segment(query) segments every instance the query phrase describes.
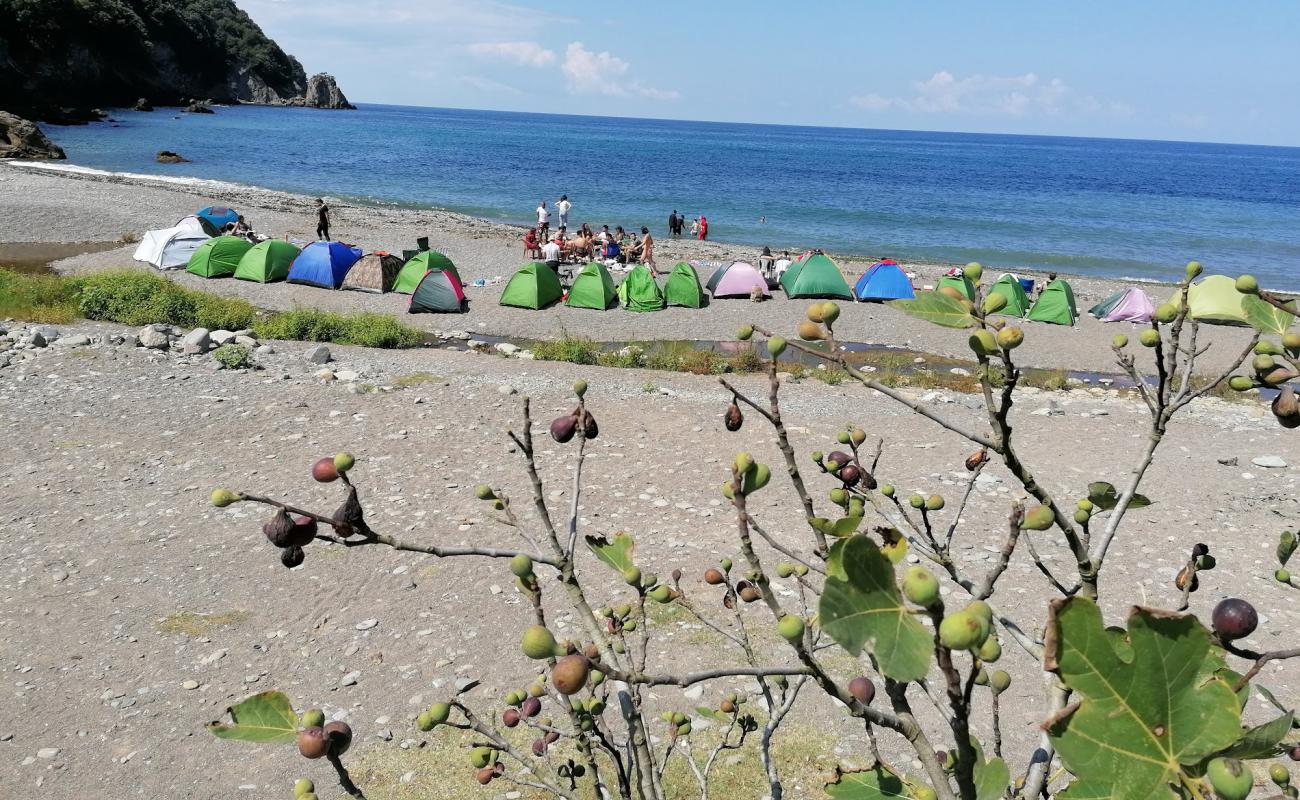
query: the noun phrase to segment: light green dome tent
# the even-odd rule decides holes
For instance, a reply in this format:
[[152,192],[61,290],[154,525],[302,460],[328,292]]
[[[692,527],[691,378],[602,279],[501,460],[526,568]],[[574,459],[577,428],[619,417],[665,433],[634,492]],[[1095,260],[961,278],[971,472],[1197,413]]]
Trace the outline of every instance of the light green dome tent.
[[605,310],[613,306],[616,300],[616,293],[613,280],[605,265],[592,262],[585,265],[574,279],[565,302],[566,306],[599,310]]
[[292,261],[297,257],[300,251],[298,247],[286,241],[278,239],[269,239],[252,246],[240,259],[234,274],[234,278],[265,283],[286,279]]
[[974,287],[970,280],[961,275],[950,275],[942,277],[936,287],[936,291],[946,286],[952,287],[962,294],[967,300],[974,301],[975,292]]
[[537,262],[532,262],[519,269],[507,284],[500,298],[500,305],[532,309],[540,309],[555,303],[562,295],[562,288],[555,272],[547,265]]
[[679,262],[674,267],[664,286],[664,295],[667,305],[694,308],[700,308],[707,304],[707,296],[699,280],[696,270],[689,263]]
[[618,287],[617,292],[622,304],[626,309],[637,312],[662,310],[665,306],[664,296],[648,267],[642,264],[635,267]]
[[251,243],[241,237],[229,236],[221,236],[209,240],[200,245],[188,261],[187,271],[206,278],[226,277],[235,274],[242,258],[252,247]]
[[[1190,286],[1188,291],[1189,315],[1192,319],[1209,324],[1248,324],[1242,306],[1244,295],[1236,290],[1235,279],[1221,275],[1212,275],[1204,278]],[[1181,308],[1181,291],[1174,294],[1167,302]]]
[[455,276],[454,280],[460,283],[460,278],[452,261],[445,255],[436,251],[422,251],[406,262],[394,281],[391,291],[406,294],[412,294],[426,273],[433,270],[449,271]]
[[1023,287],[1015,276],[1008,274],[1003,274],[990,289],[989,296],[1001,295],[1007,298],[1007,304],[995,314],[1007,316],[1023,317],[1029,312],[1031,304]]
[[1054,280],[1042,291],[1028,315],[1029,320],[1065,325],[1073,325],[1078,315],[1072,288],[1062,279]]
[[852,293],[837,265],[827,255],[816,253],[792,265],[781,277],[781,284],[789,298],[836,298],[850,300],[854,299]]

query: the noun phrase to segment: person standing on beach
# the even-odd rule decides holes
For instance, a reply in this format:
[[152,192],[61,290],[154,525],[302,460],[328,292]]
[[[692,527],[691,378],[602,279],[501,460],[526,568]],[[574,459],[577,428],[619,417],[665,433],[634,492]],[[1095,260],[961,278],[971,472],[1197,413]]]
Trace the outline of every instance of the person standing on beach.
[[317,239],[328,241],[330,239],[329,230],[330,223],[329,208],[321,198],[316,198],[316,208],[318,220],[316,230]]
[[568,200],[567,195],[562,195],[556,207],[559,215],[559,226],[563,229],[567,229],[568,223],[569,213],[573,204]]
[[647,226],[642,226],[641,230],[642,238],[639,248],[639,261],[649,266],[653,273],[657,273],[654,257],[654,240]]
[[701,242],[707,239],[708,231],[708,222],[706,217],[702,214],[699,219],[699,231],[698,238]]
[[541,200],[536,210],[538,227],[541,239],[546,240],[549,233],[549,229],[550,211],[547,209],[545,200]]

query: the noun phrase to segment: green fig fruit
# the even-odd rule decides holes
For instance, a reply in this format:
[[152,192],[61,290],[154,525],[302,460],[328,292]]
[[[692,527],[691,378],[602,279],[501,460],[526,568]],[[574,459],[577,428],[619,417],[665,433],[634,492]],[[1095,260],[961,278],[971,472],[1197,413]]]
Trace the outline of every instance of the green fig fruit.
[[1285,787],[1290,783],[1291,777],[1289,772],[1286,767],[1279,763],[1275,763],[1269,766],[1269,775],[1271,780],[1280,787]]
[[450,705],[447,703],[435,703],[428,707],[426,712],[435,726],[445,723],[448,720],[450,712]]
[[885,484],[880,487],[881,494],[887,498],[892,498],[895,493],[895,487],[891,484]]
[[855,428],[850,431],[850,439],[853,445],[859,446],[863,444],[867,437],[865,431]]
[[938,601],[940,595],[938,579],[930,572],[920,565],[913,565],[906,570],[902,584],[902,592],[909,601],[919,606],[928,608]]
[[647,593],[649,597],[659,603],[668,603],[672,598],[672,590],[666,585],[659,585]]
[[992,673],[990,677],[990,687],[994,693],[999,694],[1003,693],[1010,686],[1011,680],[1011,676],[1005,671],[999,670]]
[[1229,379],[1229,387],[1235,391],[1242,392],[1247,391],[1254,388],[1255,384],[1251,379],[1245,376],[1234,376]]
[[1287,350],[1293,353],[1300,352],[1300,333],[1296,332],[1288,332],[1282,336],[1282,346]]
[[1158,306],[1155,311],[1154,316],[1157,321],[1163,324],[1167,324],[1173,322],[1176,318],[1178,314],[1178,309],[1173,304],[1165,303]]
[[909,503],[911,507],[918,510],[924,507],[925,503],[925,498],[918,494],[913,494],[909,499]]
[[937,795],[934,789],[924,784],[914,784],[911,788],[911,796],[912,800],[937,800]]
[[319,709],[309,709],[301,715],[300,723],[303,728],[323,727],[325,723],[325,714]]
[[531,659],[540,660],[551,658],[555,655],[556,642],[551,632],[545,627],[541,625],[533,625],[526,630],[521,641],[521,648],[524,654]]
[[1139,337],[1139,341],[1144,347],[1152,348],[1160,343],[1160,333],[1155,330],[1149,329],[1143,331]]
[[776,571],[779,578],[785,579],[791,577],[794,573],[794,566],[786,562],[782,562],[777,565]]
[[1188,280],[1193,280],[1201,275],[1203,268],[1200,262],[1196,261],[1190,261],[1186,266],[1186,275]]
[[992,609],[984,600],[973,600],[967,604],[964,610],[974,614],[985,622],[986,624],[991,626],[994,618]]
[[494,491],[488,484],[480,484],[475,487],[475,495],[478,500],[492,500],[497,498]]
[[639,587],[642,579],[642,572],[639,568],[632,566],[624,570],[622,574],[623,580],[629,585],[635,587]]
[[335,469],[339,474],[343,474],[349,471],[355,464],[355,459],[353,455],[349,453],[344,452],[335,455],[333,460]]
[[212,505],[219,508],[226,507],[241,500],[241,496],[227,489],[222,488],[218,488],[211,493],[210,498]]
[[969,262],[963,269],[963,274],[965,278],[973,283],[978,283],[982,276],[983,266],[977,262]]
[[821,329],[817,324],[808,321],[804,321],[799,323],[797,330],[800,339],[807,341],[817,341],[823,339],[824,335]]
[[470,755],[470,762],[474,768],[478,769],[487,768],[492,761],[493,752],[492,748],[481,746],[473,749]]
[[808,321],[819,324],[823,322],[822,309],[822,303],[815,303],[807,307],[806,312],[806,317]]
[[995,336],[989,330],[976,330],[969,338],[968,342],[972,351],[978,355],[987,356],[998,354],[999,350]]
[[942,510],[945,506],[945,500],[941,495],[933,494],[928,497],[925,502],[925,509],[928,511],[937,511]]
[[1055,518],[1052,509],[1047,506],[1040,505],[1030,508],[1025,512],[1021,525],[1021,530],[1029,530],[1040,531],[1049,529],[1054,524]]
[[1077,509],[1081,511],[1092,512],[1095,507],[1093,502],[1087,498],[1083,498],[1078,501],[1077,505]]
[[510,565],[510,570],[516,577],[523,578],[527,577],[533,574],[533,563],[531,557],[523,553],[515,555],[511,560]]
[[1281,349],[1277,345],[1267,339],[1258,341],[1252,351],[1257,355],[1267,355],[1274,356],[1281,355]]
[[1122,349],[1127,346],[1129,340],[1127,335],[1122,334],[1118,334],[1112,337],[1112,347],[1118,349]]
[[733,461],[733,466],[735,471],[743,475],[752,469],[755,463],[753,457],[747,452],[740,452],[735,457]]
[[1247,274],[1238,277],[1235,284],[1237,291],[1243,294],[1255,295],[1259,293],[1259,288],[1257,280],[1254,276]]
[[1266,373],[1270,372],[1275,368],[1276,364],[1273,358],[1267,355],[1256,355],[1252,360],[1252,368],[1258,373]]
[[851,441],[850,435],[848,431],[840,431],[837,435],[837,440],[839,444],[848,445]]
[[982,635],[986,629],[983,621],[968,611],[963,610],[947,616],[940,622],[939,633],[940,642],[943,646],[953,650],[969,650],[978,646],[982,639]]
[[588,387],[587,381],[580,378],[575,381],[573,385],[573,392],[580,399],[584,397]]
[[434,724],[427,711],[419,714],[416,719],[416,725],[419,730],[423,732],[429,732],[434,728]]
[[1008,301],[1006,295],[999,293],[994,293],[986,297],[983,306],[983,310],[986,315],[996,313],[1006,307]]
[[797,577],[805,577],[809,571],[809,567],[803,564],[797,564],[794,568],[794,572]]
[[996,637],[990,635],[979,647],[977,651],[977,656],[982,662],[989,663],[996,663],[1000,658],[1002,654],[1002,648]]
[[837,320],[840,313],[840,307],[836,303],[828,301],[822,304],[821,309],[821,314],[822,320],[826,325],[831,325]]
[[309,779],[303,778],[297,780],[294,785],[294,798],[300,798],[304,795],[314,792],[314,783]]
[[770,356],[775,359],[780,357],[786,349],[786,339],[779,337],[773,337],[768,339],[766,345]]
[[799,617],[792,614],[787,614],[778,621],[778,631],[783,638],[792,643],[796,643],[802,640],[805,632],[805,622]]
[[1253,776],[1249,768],[1238,759],[1218,757],[1211,760],[1206,767],[1206,775],[1219,800],[1245,800],[1253,788]]
[[1285,583],[1289,583],[1291,579],[1291,575],[1287,569],[1280,568],[1275,571],[1275,579],[1280,582]]
[[1017,326],[1008,326],[999,331],[996,338],[997,344],[1003,349],[1007,351],[1013,350],[1020,346],[1023,342],[1024,338],[1023,330]]
[[838,487],[830,490],[829,495],[830,500],[837,505],[843,506],[847,504],[848,498],[848,493],[842,488]]
[[728,558],[723,558],[719,563],[720,568],[725,572],[729,572],[732,568],[733,564],[732,560]]
[[756,464],[753,470],[746,474],[742,483],[742,492],[747,495],[762,489],[770,482],[771,474],[770,467],[764,464]]
[[754,333],[754,329],[752,325],[744,325],[737,331],[737,338],[742,341],[746,341],[750,339]]

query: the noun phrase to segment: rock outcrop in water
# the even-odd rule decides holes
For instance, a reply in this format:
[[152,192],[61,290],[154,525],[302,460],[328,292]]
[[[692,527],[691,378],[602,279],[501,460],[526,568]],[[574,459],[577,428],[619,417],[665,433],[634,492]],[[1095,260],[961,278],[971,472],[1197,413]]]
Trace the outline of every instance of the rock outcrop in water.
[[142,96],[159,105],[185,106],[193,98],[210,98],[218,104],[246,103],[337,108],[352,108],[329,76],[318,76],[309,81],[300,63],[267,37],[254,21],[231,0],[99,0],[93,3],[50,2],[33,3],[22,0],[0,0],[0,91],[0,107],[23,116],[63,125],[97,118],[91,107],[134,106]]
[[38,126],[28,120],[0,110],[0,158],[33,159],[62,159],[66,158],[63,150],[48,139]]

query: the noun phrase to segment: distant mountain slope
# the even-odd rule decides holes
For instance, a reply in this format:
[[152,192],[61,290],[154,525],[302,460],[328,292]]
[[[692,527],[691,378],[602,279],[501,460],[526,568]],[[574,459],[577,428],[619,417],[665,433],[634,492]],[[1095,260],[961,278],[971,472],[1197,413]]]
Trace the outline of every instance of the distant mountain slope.
[[314,104],[312,96],[302,101],[309,84],[301,64],[266,36],[255,22],[231,0],[0,0],[0,108],[35,117],[58,117],[58,109],[132,105],[139,97],[161,105],[179,105],[195,98],[234,102]]

